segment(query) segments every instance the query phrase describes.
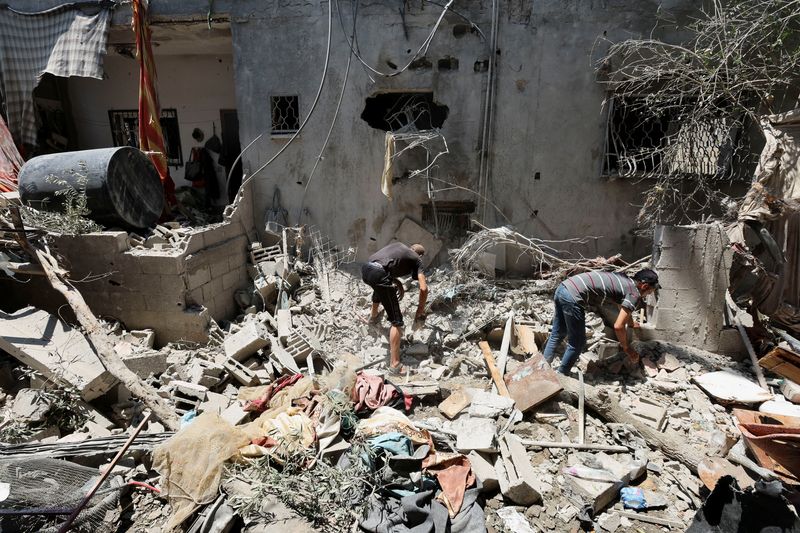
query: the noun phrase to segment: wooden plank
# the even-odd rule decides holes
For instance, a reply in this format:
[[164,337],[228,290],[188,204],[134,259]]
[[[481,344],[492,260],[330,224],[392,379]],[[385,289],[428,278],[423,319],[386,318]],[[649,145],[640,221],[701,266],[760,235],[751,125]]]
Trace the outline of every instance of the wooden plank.
[[[511,311],[506,322],[500,352],[497,359],[497,366],[499,374],[501,378],[505,375],[508,353],[511,344],[511,340],[514,322],[514,313]],[[493,389],[494,392],[498,392],[498,386],[494,384]]]
[[498,392],[501,396],[510,397],[510,395],[506,385],[496,365],[494,356],[487,341],[480,341],[478,344],[481,349],[488,368]]
[[773,372],[796,383],[800,383],[800,356],[796,353],[779,346],[775,348],[759,360],[759,365],[763,368]]

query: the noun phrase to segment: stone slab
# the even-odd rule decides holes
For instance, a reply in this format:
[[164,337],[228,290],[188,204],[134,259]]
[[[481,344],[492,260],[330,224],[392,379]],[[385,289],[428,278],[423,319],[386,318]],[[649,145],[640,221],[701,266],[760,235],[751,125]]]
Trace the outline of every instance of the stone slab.
[[545,361],[541,354],[535,353],[527,361],[505,377],[505,381],[510,395],[516,404],[516,408],[523,412],[525,412],[549,399],[560,392],[562,388],[555,373]]
[[12,313],[0,312],[0,348],[20,361],[53,381],[75,387],[80,393],[83,399],[89,401],[106,393],[117,383],[116,379],[105,369],[88,341],[81,332],[72,328],[55,316],[32,307],[28,307]]

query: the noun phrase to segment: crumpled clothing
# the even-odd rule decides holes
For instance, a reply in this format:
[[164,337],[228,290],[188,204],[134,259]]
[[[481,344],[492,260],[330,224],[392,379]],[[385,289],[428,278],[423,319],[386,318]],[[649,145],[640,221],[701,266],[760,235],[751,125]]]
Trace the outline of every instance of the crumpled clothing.
[[476,480],[471,468],[471,464],[468,458],[461,454],[452,453],[432,452],[422,463],[423,468],[435,474],[443,491],[436,498],[445,505],[451,518],[455,517],[461,509],[466,490],[474,484]]
[[392,455],[412,456],[413,452],[413,448],[411,439],[402,433],[398,432],[391,432],[373,438],[369,440],[371,448],[380,448]]
[[255,399],[248,401],[243,408],[246,411],[260,413],[269,408],[270,402],[273,396],[285,388],[293,385],[303,377],[302,373],[289,376],[283,376],[277,380],[266,386],[262,393]]
[[359,372],[356,378],[356,382],[352,392],[351,398],[355,404],[355,411],[360,412],[366,409],[374,410],[380,407],[392,404],[402,396],[400,392],[392,385],[384,382],[382,377]]
[[369,418],[363,419],[359,422],[358,430],[366,436],[373,436],[393,432],[399,432],[408,436],[415,445],[424,444],[432,444],[430,434],[425,430],[420,430],[416,428],[409,418],[396,409],[386,406],[377,408]]
[[461,511],[455,518],[450,518],[446,508],[433,498],[435,491],[431,490],[405,494],[401,491],[384,491],[380,494],[373,494],[366,517],[358,523],[362,531],[378,533],[486,533],[485,517],[483,509],[477,502],[480,488],[473,488],[466,491]]
[[390,201],[392,198],[393,161],[395,154],[396,146],[394,135],[392,132],[386,132],[385,137],[384,168],[381,177],[381,191]]
[[[271,456],[280,463],[284,458],[314,445],[316,438],[313,421],[298,408],[289,406],[272,418],[267,418],[263,415],[253,422],[241,427],[247,432],[251,439],[251,443],[239,449],[239,455],[243,457],[250,457]],[[259,441],[264,438],[275,440],[276,445],[269,447],[257,444],[259,442],[270,443],[271,441]]]
[[8,128],[18,144],[37,145],[37,130],[33,91],[45,72],[61,77],[79,76],[103,79],[103,62],[113,10],[103,7],[94,14],[86,14],[79,8],[72,5],[62,5],[44,12],[29,14],[18,13],[9,8],[0,9],[0,81],[5,99]]

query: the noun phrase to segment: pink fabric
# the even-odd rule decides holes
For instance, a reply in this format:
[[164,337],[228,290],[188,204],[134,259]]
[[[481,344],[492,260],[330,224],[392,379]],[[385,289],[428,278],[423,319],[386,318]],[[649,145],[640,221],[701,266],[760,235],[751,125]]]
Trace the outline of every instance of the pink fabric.
[[394,386],[385,383],[382,377],[367,374],[359,372],[356,378],[356,382],[352,394],[352,399],[355,404],[355,411],[358,412],[366,408],[370,410],[374,410],[380,407],[388,404],[400,397],[400,393]]
[[294,384],[302,378],[302,374],[296,374],[289,376],[283,376],[276,381],[269,385],[266,391],[257,399],[249,401],[244,407],[244,411],[260,413],[266,411],[269,407],[270,402],[273,396],[281,390]]
[[0,117],[0,192],[12,192],[17,190],[17,176],[20,169],[24,162],[1,115]]

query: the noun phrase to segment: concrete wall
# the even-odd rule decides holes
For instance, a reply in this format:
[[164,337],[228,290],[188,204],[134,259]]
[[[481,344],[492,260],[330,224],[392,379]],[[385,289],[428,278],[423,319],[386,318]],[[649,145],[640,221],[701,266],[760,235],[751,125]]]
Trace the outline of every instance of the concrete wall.
[[[631,259],[646,254],[651,243],[631,233],[645,184],[626,180],[611,181],[601,177],[605,122],[602,104],[605,94],[597,82],[592,62],[606,49],[604,37],[613,41],[649,35],[677,40],[656,26],[656,12],[680,21],[697,12],[698,3],[687,0],[654,1],[612,0],[564,1],[498,0],[500,13],[497,59],[496,103],[492,123],[490,202],[484,224],[513,223],[520,233],[546,239],[598,236],[590,244],[573,248],[588,255],[622,252]],[[457,10],[481,28],[487,39],[470,32],[457,37],[453,30],[466,22],[454,13],[447,13],[426,55],[433,67],[408,71],[391,78],[374,76],[354,59],[331,140],[307,193],[306,182],[332,122],[349,52],[335,9],[328,76],[318,107],[302,134],[275,162],[255,177],[255,216],[259,221],[272,202],[273,190],[278,186],[292,222],[319,225],[336,243],[357,245],[361,259],[389,241],[405,216],[422,223],[420,204],[428,201],[425,181],[419,178],[396,184],[394,201],[384,199],[379,188],[384,149],[384,132],[369,127],[360,117],[366,97],[385,91],[432,91],[436,101],[449,107],[449,115],[442,129],[451,153],[441,158],[434,172],[434,186],[451,190],[437,192],[437,200],[477,200],[479,151],[483,121],[482,106],[488,75],[473,66],[490,58],[491,1],[457,3]],[[244,146],[264,131],[268,132],[244,155],[245,171],[255,171],[286,144],[286,137],[270,137],[269,96],[276,94],[298,94],[302,118],[308,116],[323,72],[328,22],[328,1],[218,0],[213,13],[232,29],[236,101],[240,119],[240,137]],[[391,73],[390,62],[401,67],[428,35],[442,8],[426,2],[407,2],[402,17],[395,2],[359,3],[358,46],[366,63]],[[208,3],[200,0],[152,3],[154,23],[204,20]],[[13,6],[39,10],[60,2],[55,0],[11,0]],[[458,70],[439,70],[437,62],[445,57],[458,59]],[[129,6],[116,9],[114,24],[128,24]],[[348,33],[351,26],[349,3],[340,1]]]
[[[252,201],[244,194],[224,222],[196,229],[178,246],[163,249],[131,248],[126,232],[101,232],[77,236],[52,236],[51,249],[58,254],[90,308],[97,316],[119,320],[128,329],[153,328],[159,346],[171,341],[185,340],[205,343],[210,317],[218,321],[232,319],[239,312],[234,297],[236,290],[246,288],[250,285],[247,269],[250,242],[257,238],[252,221]],[[22,283],[8,279],[0,279],[0,288],[4,295],[2,308],[9,311],[24,305],[31,305],[62,316],[63,299],[39,277]]]
[[[211,137],[214,123],[220,136],[220,109],[236,109],[232,60],[231,55],[163,55],[156,52],[156,65],[158,72],[160,101],[162,108],[176,108],[180,130],[180,137],[184,161],[188,161],[192,147],[198,145],[191,135],[194,128],[200,128],[205,134],[206,141]],[[80,150],[113,146],[108,110],[135,110],[138,106],[138,66],[135,60],[110,51],[105,60],[105,78],[101,80],[75,77],[69,79],[69,90]],[[170,167],[170,173],[178,187],[192,184],[183,179],[185,167]],[[220,190],[224,191],[224,176],[220,176]]]
[[654,268],[658,272],[660,286],[657,304],[646,326],[640,330],[642,338],[663,340],[721,353],[736,354],[744,351],[738,331],[731,327],[726,327],[724,313],[732,256],[727,236],[721,224],[687,226],[662,226],[657,229],[653,252]]

